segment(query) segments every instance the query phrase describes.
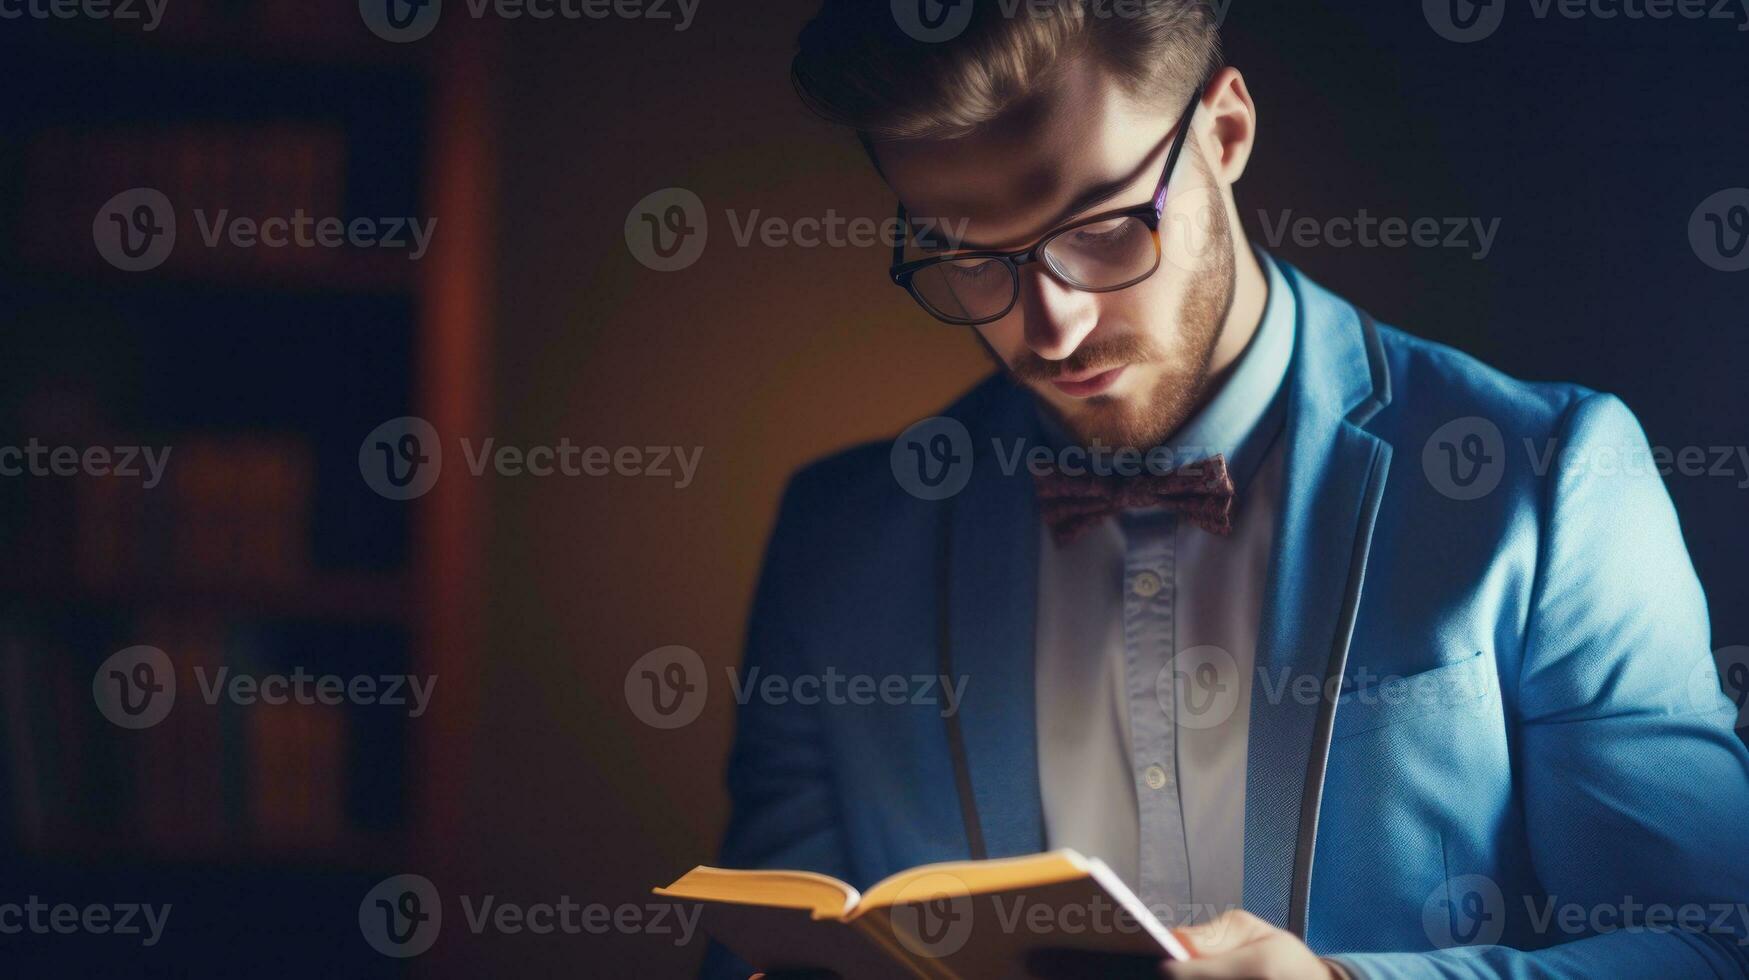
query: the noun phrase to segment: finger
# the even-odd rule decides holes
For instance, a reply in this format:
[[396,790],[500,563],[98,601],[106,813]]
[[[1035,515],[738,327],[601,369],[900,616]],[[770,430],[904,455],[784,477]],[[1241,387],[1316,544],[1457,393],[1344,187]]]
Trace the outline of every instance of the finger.
[[1213,956],[1237,949],[1268,937],[1276,931],[1272,926],[1246,911],[1234,909],[1224,913],[1207,923],[1179,928],[1175,933],[1190,945],[1197,956]]
[[1217,955],[1189,961],[1176,961],[1165,964],[1164,975],[1172,980],[1241,980],[1251,978],[1272,976],[1270,969],[1272,958],[1262,946],[1254,945]]

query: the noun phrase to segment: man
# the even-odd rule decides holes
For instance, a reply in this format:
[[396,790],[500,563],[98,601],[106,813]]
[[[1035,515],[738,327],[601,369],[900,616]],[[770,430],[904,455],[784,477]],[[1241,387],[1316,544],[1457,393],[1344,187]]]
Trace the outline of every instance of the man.
[[829,0],[802,34],[794,79],[812,108],[856,131],[907,214],[966,230],[954,248],[905,250],[892,273],[927,313],[979,339],[1002,370],[896,443],[857,448],[804,469],[786,492],[754,609],[745,669],[769,675],[963,678],[958,706],[747,703],[728,774],[734,809],[722,864],[815,869],[861,885],[921,863],[1072,847],[1105,861],[1202,955],[1161,967],[1170,977],[1740,976],[1749,971],[1742,901],[1749,897],[1749,760],[1712,666],[1706,609],[1669,500],[1653,468],[1620,465],[1649,451],[1635,419],[1617,399],[1569,384],[1527,384],[1386,326],[1246,242],[1234,199],[1260,124],[1243,75],[1221,63],[1213,13],[1195,1],[942,5]]

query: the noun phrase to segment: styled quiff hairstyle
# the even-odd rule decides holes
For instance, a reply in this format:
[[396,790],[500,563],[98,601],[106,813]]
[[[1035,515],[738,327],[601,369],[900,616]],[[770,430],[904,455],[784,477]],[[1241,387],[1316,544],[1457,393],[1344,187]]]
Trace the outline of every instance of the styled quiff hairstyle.
[[958,137],[969,133],[1055,81],[1063,68],[1084,52],[1093,55],[1134,97],[1170,103],[1189,96],[1191,87],[1222,65],[1216,15],[1207,0],[945,0],[944,6],[962,3],[972,7],[966,27],[950,39],[926,42],[905,31],[890,0],[823,0],[821,10],[802,30],[790,73],[803,101],[822,118],[854,128],[865,141]]

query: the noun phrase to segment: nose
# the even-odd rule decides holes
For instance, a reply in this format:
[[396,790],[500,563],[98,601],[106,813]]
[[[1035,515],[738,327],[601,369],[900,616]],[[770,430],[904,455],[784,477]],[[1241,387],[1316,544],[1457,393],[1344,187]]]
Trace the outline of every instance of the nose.
[[1071,288],[1058,280],[1040,262],[1022,268],[1020,290],[1025,342],[1034,353],[1045,360],[1058,361],[1068,358],[1093,330],[1098,318],[1096,294]]

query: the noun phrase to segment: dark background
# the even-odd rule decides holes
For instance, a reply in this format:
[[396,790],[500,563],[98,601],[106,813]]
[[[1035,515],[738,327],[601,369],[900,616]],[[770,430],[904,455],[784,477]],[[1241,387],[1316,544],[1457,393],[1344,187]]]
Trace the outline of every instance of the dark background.
[[[928,320],[885,280],[882,248],[737,247],[723,215],[887,217],[893,205],[850,137],[806,116],[790,92],[786,64],[812,0],[704,0],[689,31],[659,22],[471,19],[455,0],[429,39],[393,46],[368,33],[354,4],[277,0],[171,0],[159,32],[88,22],[0,21],[0,61],[13,81],[0,107],[0,311],[5,317],[0,443],[169,444],[220,473],[176,519],[197,527],[280,519],[300,529],[299,557],[271,576],[193,569],[174,545],[137,553],[129,525],[90,511],[88,479],[3,479],[4,781],[0,901],[174,902],[164,942],[146,951],[114,937],[0,936],[0,956],[44,976],[124,964],[128,974],[539,976],[618,971],[685,975],[703,950],[654,935],[471,935],[455,896],[620,906],[711,857],[726,812],[721,780],[734,704],[715,692],[695,723],[667,732],[640,723],[624,695],[627,668],[646,651],[676,643],[698,650],[717,681],[736,659],[759,556],[785,476],[807,460],[928,416],[987,369],[971,339]],[[1521,378],[1575,381],[1623,397],[1659,447],[1749,444],[1749,274],[1714,271],[1688,245],[1689,215],[1713,192],[1749,184],[1749,34],[1722,20],[1533,17],[1530,0],[1513,0],[1494,35],[1469,45],[1439,37],[1416,4],[1236,3],[1224,22],[1229,61],[1248,76],[1261,132],[1238,202],[1254,242],[1290,208],[1294,216],[1500,219],[1485,261],[1462,249],[1275,246],[1275,252],[1387,322],[1463,349]],[[281,178],[246,151],[248,179],[153,163],[157,134],[179,146],[205,132],[282,150],[286,124],[315,127],[342,145],[341,215],[438,217],[435,248],[416,265],[343,252],[303,265],[219,261],[124,274],[96,260],[89,222],[111,192],[177,180],[210,207],[239,207]],[[433,710],[417,720],[354,707],[290,720],[177,705],[174,726],[128,733],[98,719],[88,689],[96,663],[137,642],[166,648],[179,663],[251,655],[336,673],[410,672],[438,677]],[[1715,647],[1749,643],[1747,473],[1666,478],[1712,607]],[[516,444],[703,447],[692,486],[635,478],[467,477],[456,437]],[[429,877],[444,896],[445,926],[433,950],[404,963],[377,955],[359,936],[358,903],[376,881],[406,871]],[[406,413],[431,420],[451,453],[436,490],[407,504],[374,495],[355,465],[366,432]],[[634,261],[623,233],[628,211],[648,193],[676,185],[698,193],[713,222],[705,255],[686,271],[659,274]],[[250,446],[290,468],[221,478]],[[309,784],[302,821],[263,818]],[[278,486],[296,519],[250,510]],[[90,575],[118,547],[129,556],[122,573]],[[93,547],[86,526],[125,539]]]

